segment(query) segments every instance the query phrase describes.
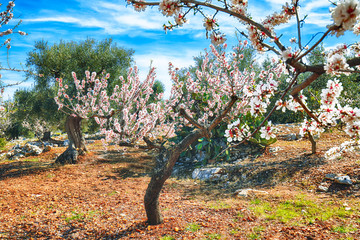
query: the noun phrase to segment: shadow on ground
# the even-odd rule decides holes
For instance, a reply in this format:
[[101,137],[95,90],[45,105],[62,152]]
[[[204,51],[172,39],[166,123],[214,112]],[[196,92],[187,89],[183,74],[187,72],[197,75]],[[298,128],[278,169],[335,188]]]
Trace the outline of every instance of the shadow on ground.
[[[126,152],[118,151],[102,151],[98,152],[99,156],[97,160],[96,160],[94,164],[116,164],[116,167],[113,168],[113,173],[116,173],[118,177],[125,179],[126,178],[134,178],[148,176],[151,172],[154,165],[154,161],[152,155],[148,154],[141,149],[131,149]],[[104,175],[104,177],[112,177],[108,176]]]

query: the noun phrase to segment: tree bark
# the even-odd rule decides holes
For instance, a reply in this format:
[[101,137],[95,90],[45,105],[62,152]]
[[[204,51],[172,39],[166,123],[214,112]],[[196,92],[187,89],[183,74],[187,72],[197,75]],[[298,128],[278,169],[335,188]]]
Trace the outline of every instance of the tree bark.
[[85,139],[82,134],[81,127],[81,122],[82,118],[75,116],[68,116],[66,120],[65,127],[66,132],[67,132],[69,143],[68,148],[56,159],[55,163],[64,165],[65,164],[76,164],[78,159],[78,156],[84,154],[88,151],[87,150],[85,143]]
[[51,131],[47,131],[43,133],[43,136],[41,140],[44,141],[50,141],[51,139]]
[[230,101],[221,113],[211,123],[208,127],[203,126],[199,124],[193,119],[187,115],[185,111],[182,111],[182,115],[190,122],[195,126],[196,126],[200,129],[193,132],[188,135],[178,144],[168,149],[162,148],[161,152],[156,159],[156,165],[154,169],[153,173],[144,198],[144,203],[149,225],[154,225],[161,224],[163,220],[159,207],[159,198],[161,190],[165,182],[171,175],[173,168],[181,153],[187,149],[190,145],[199,139],[203,137],[211,138],[211,131],[222,121],[224,117],[228,114],[232,107],[238,99],[236,96],[232,96]]
[[165,182],[171,175],[173,168],[181,153],[186,150],[187,147],[197,140],[205,135],[204,131],[199,130],[194,132],[193,132],[186,137],[178,144],[168,149],[163,148],[159,154],[156,159],[156,165],[153,172],[149,185],[148,185],[144,199],[144,203],[148,221],[149,225],[155,225],[163,223],[163,218],[159,208],[159,198],[161,190]]
[[316,154],[317,144],[313,136],[309,131],[308,133],[309,139],[312,145],[312,154]]

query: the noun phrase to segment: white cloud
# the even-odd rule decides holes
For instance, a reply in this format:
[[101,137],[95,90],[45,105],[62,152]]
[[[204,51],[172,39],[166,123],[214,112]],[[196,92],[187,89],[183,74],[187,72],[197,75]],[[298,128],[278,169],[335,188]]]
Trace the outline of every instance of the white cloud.
[[329,8],[330,6],[330,2],[327,0],[316,0],[318,1],[313,1],[307,2],[305,3],[302,9],[306,12],[311,12],[320,8]]
[[139,67],[141,79],[145,79],[150,65],[156,68],[157,78],[159,80],[164,84],[165,88],[165,98],[168,98],[170,94],[172,83],[168,71],[169,62],[173,63],[174,67],[182,68],[187,67],[194,64],[193,56],[198,55],[200,51],[196,50],[182,49],[178,49],[178,51],[174,50],[165,50],[164,48],[163,54],[160,55],[158,52],[160,50],[152,51],[147,53],[135,55],[135,61],[137,66]]

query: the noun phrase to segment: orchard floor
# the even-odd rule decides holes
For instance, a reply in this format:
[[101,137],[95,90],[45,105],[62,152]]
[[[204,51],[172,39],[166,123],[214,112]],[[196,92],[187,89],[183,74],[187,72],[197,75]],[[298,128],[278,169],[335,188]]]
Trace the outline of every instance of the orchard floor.
[[[255,172],[267,171],[273,172],[268,181],[253,188],[264,191],[244,197],[234,196],[234,189],[225,188],[223,183],[209,183],[190,180],[169,179],[165,184],[160,201],[165,223],[155,226],[147,226],[143,204],[143,196],[149,180],[149,174],[152,168],[154,153],[132,148],[124,152],[113,149],[104,152],[99,142],[89,145],[90,153],[82,157],[78,165],[52,166],[54,159],[65,148],[55,148],[36,157],[29,157],[14,161],[0,161],[0,239],[196,239],[360,239],[360,160],[358,152],[339,159],[330,161],[323,158],[324,151],[344,139],[341,134],[324,134],[318,144],[319,154],[309,155],[311,147],[307,140],[291,141],[279,141],[273,145],[282,148],[274,153],[267,153],[249,162]],[[356,183],[352,186],[347,187],[332,184],[328,193],[317,192],[316,188],[322,182],[326,173],[339,173],[348,174]]]

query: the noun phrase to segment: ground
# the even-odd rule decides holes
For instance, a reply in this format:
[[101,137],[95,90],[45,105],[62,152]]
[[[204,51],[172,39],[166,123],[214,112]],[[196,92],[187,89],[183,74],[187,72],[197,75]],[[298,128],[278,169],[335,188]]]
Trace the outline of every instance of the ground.
[[[248,181],[219,182],[215,183],[201,182],[189,179],[169,179],[163,188],[160,201],[165,223],[155,226],[147,226],[143,204],[143,198],[153,163],[153,156],[157,153],[135,148],[118,149],[112,146],[106,152],[98,140],[89,146],[90,152],[81,158],[78,165],[53,166],[54,158],[66,148],[55,148],[36,157],[29,157],[14,161],[0,161],[0,239],[188,239],[360,239],[360,209],[359,198],[360,162],[358,153],[354,153],[335,160],[327,160],[323,157],[325,151],[333,145],[344,141],[344,136],[337,132],[323,134],[318,144],[318,153],[311,156],[311,146],[308,140],[288,141],[279,140],[271,147],[281,147],[277,152],[271,153],[267,151],[256,159],[248,159],[241,163],[244,167],[239,173],[239,179],[246,172]],[[352,186],[336,185],[323,177],[328,173],[336,173],[348,174],[356,183]],[[235,196],[236,186],[254,188],[261,191],[243,197]],[[315,191],[321,182],[326,182],[330,187],[327,193]],[[255,178],[266,179],[259,182]]]

